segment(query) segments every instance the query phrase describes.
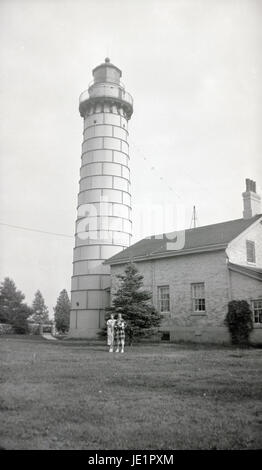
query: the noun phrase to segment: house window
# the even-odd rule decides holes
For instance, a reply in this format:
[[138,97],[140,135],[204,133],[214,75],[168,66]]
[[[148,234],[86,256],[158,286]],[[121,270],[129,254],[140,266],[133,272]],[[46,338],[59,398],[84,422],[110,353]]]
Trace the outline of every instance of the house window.
[[169,312],[170,310],[170,303],[169,286],[160,286],[162,287],[158,287],[158,303],[160,312]]
[[205,312],[205,288],[204,283],[193,283],[195,284],[191,284],[192,293],[192,297],[193,311],[196,312]]
[[170,341],[170,332],[162,332],[161,339],[161,341]]
[[255,243],[254,241],[246,240],[246,246],[247,262],[254,263],[256,262],[255,251]]
[[254,324],[262,324],[262,299],[260,300],[254,300],[252,301],[253,319]]

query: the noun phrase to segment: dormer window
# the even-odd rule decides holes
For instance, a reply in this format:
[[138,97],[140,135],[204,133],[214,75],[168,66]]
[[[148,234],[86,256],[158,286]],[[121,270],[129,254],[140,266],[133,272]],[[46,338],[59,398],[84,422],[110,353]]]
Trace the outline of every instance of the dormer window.
[[247,262],[250,263],[254,263],[256,262],[255,249],[255,243],[254,241],[246,240],[246,250]]

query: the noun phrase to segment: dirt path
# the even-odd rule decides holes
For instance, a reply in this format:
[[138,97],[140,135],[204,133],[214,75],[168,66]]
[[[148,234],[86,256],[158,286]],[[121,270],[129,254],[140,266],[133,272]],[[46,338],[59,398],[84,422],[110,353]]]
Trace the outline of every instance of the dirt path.
[[50,334],[52,333],[43,333],[41,336],[46,339],[49,340],[57,340],[57,338],[55,338],[55,337]]

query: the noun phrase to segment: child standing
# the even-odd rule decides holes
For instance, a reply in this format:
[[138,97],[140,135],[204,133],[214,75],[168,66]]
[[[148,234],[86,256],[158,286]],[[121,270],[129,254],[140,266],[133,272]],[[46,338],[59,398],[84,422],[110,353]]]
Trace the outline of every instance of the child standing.
[[121,347],[121,353],[124,353],[125,339],[125,333],[126,323],[122,317],[122,315],[118,313],[118,317],[115,323],[115,334],[117,347],[116,352],[119,352],[120,345]]
[[115,325],[116,321],[113,314],[112,315],[111,313],[110,318],[107,322],[107,343],[109,347],[109,352],[113,352],[114,341]]

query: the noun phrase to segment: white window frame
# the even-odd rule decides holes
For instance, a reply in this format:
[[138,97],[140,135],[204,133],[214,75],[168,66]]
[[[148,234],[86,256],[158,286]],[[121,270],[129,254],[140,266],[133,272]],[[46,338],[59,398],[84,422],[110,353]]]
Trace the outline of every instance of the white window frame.
[[[196,283],[191,283],[191,291],[192,307],[193,313],[201,313],[205,314],[206,312],[206,306],[205,287],[205,283],[203,282],[200,282]],[[197,291],[197,287],[199,291],[201,287],[201,291],[199,294]],[[199,308],[200,306],[203,307],[204,305],[204,308]]]
[[[255,245],[255,241],[250,240],[246,240],[246,257],[247,263],[250,263],[255,264],[256,262],[256,254]],[[251,251],[252,249],[252,253],[251,258],[253,259],[250,259],[249,255]]]
[[[255,299],[251,300],[251,303],[253,315],[253,324],[256,326],[262,326],[262,300],[261,298],[259,299]],[[256,318],[258,314],[258,320],[257,322],[256,319]],[[259,317],[261,315],[261,321],[259,321],[260,320]],[[256,306],[256,304],[257,303],[260,305]],[[260,314],[259,310],[261,310],[261,312]],[[258,313],[255,312],[257,312],[258,310]]]
[[[170,312],[170,289],[169,285],[162,285],[164,286],[159,286],[157,287],[158,301],[158,308],[161,314],[162,313],[166,313]],[[168,298],[164,298],[164,300],[161,295],[161,290],[163,289],[167,289],[168,291]],[[169,303],[168,304],[168,309],[164,309],[163,307],[165,302]]]

